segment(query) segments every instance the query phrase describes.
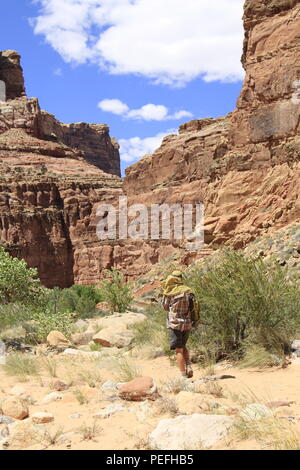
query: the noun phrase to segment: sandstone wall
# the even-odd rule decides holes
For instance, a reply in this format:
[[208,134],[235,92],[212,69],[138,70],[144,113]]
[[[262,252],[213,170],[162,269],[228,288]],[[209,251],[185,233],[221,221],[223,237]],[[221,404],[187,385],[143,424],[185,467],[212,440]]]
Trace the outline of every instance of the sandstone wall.
[[246,76],[236,110],[224,118],[191,121],[180,128],[178,136],[174,135],[165,138],[161,147],[152,155],[148,155],[128,169],[124,187],[132,202],[204,202],[206,211],[205,230],[205,242],[218,245],[226,243],[240,248],[258,236],[293,222],[300,217],[299,197],[300,117],[300,97],[297,93],[297,86],[300,90],[300,1],[272,1],[248,0],[245,5],[244,23],[245,27],[245,40],[242,60],[246,71]]

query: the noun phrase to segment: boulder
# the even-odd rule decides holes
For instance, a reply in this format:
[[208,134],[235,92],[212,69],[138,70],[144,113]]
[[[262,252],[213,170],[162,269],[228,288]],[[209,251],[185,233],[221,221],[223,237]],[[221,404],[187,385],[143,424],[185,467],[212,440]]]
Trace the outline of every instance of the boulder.
[[300,340],[295,340],[293,341],[291,346],[293,351],[295,351],[300,350]]
[[159,397],[158,390],[153,378],[149,377],[137,377],[131,381],[120,385],[119,390],[119,394],[120,398],[130,401],[142,401],[148,399],[153,400]]
[[1,405],[1,406],[3,414],[9,417],[13,418],[17,420],[22,420],[28,417],[29,415],[29,411],[26,403],[24,400],[17,397],[10,397],[3,401]]
[[86,345],[92,340],[94,333],[92,332],[86,332],[84,333],[75,333],[71,336],[72,340],[75,345]]
[[47,342],[50,346],[55,347],[66,347],[70,345],[71,344],[67,339],[61,332],[54,330],[52,331],[51,331],[47,337]]
[[36,412],[38,413],[34,413],[31,418],[32,418],[32,422],[36,424],[45,424],[54,421],[54,417],[52,414],[44,412]]
[[127,330],[126,327],[119,326],[118,328],[110,327],[112,328],[105,328],[103,329],[95,335],[94,334],[93,340],[95,343],[105,347],[112,347],[123,348],[128,346],[132,343],[134,336],[133,332],[131,330]]
[[227,416],[219,415],[211,415],[194,414],[186,416],[179,416],[173,419],[167,419],[161,420],[155,430],[149,435],[149,441],[151,449],[164,450],[194,450],[206,448],[210,448],[227,435],[229,429],[233,423],[233,419]]
[[118,329],[123,328],[127,329],[135,324],[143,322],[147,319],[146,315],[139,313],[131,312],[127,312],[122,314],[118,313],[114,313],[113,315],[106,316],[97,320],[97,323],[100,328],[114,328]]

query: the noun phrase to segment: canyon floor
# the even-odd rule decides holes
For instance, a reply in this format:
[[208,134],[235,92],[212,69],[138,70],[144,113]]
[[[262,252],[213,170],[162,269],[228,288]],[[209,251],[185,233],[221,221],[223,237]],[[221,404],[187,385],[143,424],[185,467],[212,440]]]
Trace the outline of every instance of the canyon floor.
[[[49,373],[49,367],[42,368],[38,376],[19,379],[8,375],[0,365],[0,400],[17,395],[27,402],[29,410],[29,418],[22,420],[18,420],[11,424],[10,433],[2,449],[13,450],[19,449],[36,450],[127,450],[150,449],[149,436],[162,419],[174,419],[178,416],[197,414],[230,416],[233,424],[226,436],[215,444],[211,449],[224,450],[267,449],[288,449],[299,448],[300,426],[300,407],[299,394],[300,372],[300,359],[294,359],[286,368],[256,369],[241,369],[224,362],[206,369],[194,364],[194,379],[178,379],[179,375],[173,359],[169,357],[158,357],[154,359],[141,359],[132,351],[128,351],[125,355],[129,363],[137,369],[139,375],[152,377],[157,385],[161,398],[137,402],[123,400],[111,390],[103,388],[103,383],[120,381],[119,370],[116,369],[116,357],[112,351],[107,353],[107,360],[95,361],[89,358],[60,354],[47,359],[55,362],[55,372]],[[252,403],[264,405],[263,416],[246,422],[240,420],[240,413]],[[197,391],[187,391],[190,384],[202,378],[211,379],[225,374],[234,377],[223,380],[210,381],[199,387]],[[53,414],[54,420],[47,424],[33,424],[33,417],[38,411]],[[68,386],[67,390],[54,393],[54,385],[59,380]],[[95,414],[113,407],[112,415],[105,418],[95,418]],[[44,365],[45,358],[35,355],[35,360]],[[0,424],[0,432],[5,433],[6,424]],[[52,396],[46,404],[45,399],[51,392]],[[203,449],[200,441],[197,449]],[[270,410],[265,417],[265,409]]]

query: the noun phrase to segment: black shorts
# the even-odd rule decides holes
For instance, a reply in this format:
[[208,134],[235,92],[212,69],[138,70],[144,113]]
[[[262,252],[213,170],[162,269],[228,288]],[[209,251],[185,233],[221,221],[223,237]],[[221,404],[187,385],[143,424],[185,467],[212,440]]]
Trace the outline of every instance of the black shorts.
[[181,331],[177,330],[169,329],[169,334],[170,346],[170,350],[181,349],[185,347],[189,337],[190,333],[190,331]]

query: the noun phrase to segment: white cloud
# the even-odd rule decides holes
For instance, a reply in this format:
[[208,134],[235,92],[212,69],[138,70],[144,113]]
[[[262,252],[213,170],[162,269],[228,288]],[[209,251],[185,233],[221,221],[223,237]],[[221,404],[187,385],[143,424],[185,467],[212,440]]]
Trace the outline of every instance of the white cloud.
[[98,106],[101,110],[106,112],[110,112],[117,115],[123,115],[128,113],[129,109],[129,107],[124,103],[118,99],[103,99],[98,105]]
[[244,75],[240,62],[243,38],[242,17],[244,0],[58,0],[33,0],[41,6],[39,15],[31,21],[35,33],[43,35],[48,43],[68,62],[80,64],[92,61],[112,74],[137,74],[150,78],[155,82],[178,86],[183,85],[201,75],[205,81],[234,81],[242,79]]
[[194,115],[191,112],[184,110],[176,112],[173,114],[169,114],[169,110],[166,106],[162,105],[147,104],[138,109],[130,109],[128,105],[118,99],[104,99],[98,103],[98,107],[103,111],[112,113],[117,115],[121,115],[128,119],[132,119],[148,121],[178,120],[185,118],[190,118]]
[[145,138],[135,137],[128,139],[119,139],[121,160],[127,163],[132,163],[142,158],[144,155],[152,153],[161,145],[163,138],[172,133],[177,133],[177,130],[171,129],[164,133],[160,133],[152,137]]

